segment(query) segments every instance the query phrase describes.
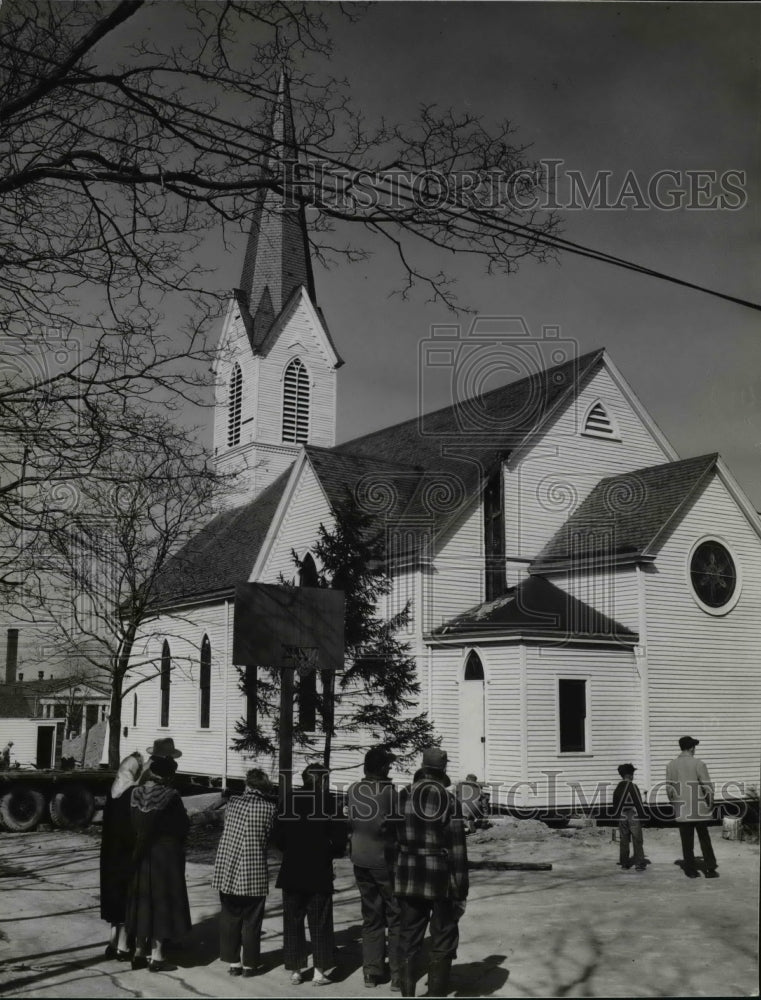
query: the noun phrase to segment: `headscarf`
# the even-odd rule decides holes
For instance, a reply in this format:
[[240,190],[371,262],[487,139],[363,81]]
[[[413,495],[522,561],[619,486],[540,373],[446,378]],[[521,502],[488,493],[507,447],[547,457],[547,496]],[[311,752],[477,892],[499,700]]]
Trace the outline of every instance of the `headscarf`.
[[128,789],[136,784],[142,770],[143,764],[143,759],[141,754],[137,751],[124,758],[121,762],[115,779],[111,787],[111,795],[112,799],[117,799]]

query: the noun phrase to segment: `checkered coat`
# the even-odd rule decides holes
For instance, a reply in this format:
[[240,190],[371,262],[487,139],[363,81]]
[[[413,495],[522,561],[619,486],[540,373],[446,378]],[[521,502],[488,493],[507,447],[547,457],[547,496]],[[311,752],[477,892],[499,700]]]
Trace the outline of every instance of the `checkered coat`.
[[227,803],[224,828],[218,847],[211,886],[226,894],[245,896],[265,896],[268,892],[267,846],[273,829],[277,808],[275,803],[267,799],[258,790],[246,789],[243,795],[231,797]]
[[414,896],[429,899],[443,899],[466,900],[469,886],[468,877],[466,835],[460,807],[454,797],[438,782],[423,780],[413,785],[405,805],[403,823],[399,825],[397,859],[394,871],[394,893],[400,896]]

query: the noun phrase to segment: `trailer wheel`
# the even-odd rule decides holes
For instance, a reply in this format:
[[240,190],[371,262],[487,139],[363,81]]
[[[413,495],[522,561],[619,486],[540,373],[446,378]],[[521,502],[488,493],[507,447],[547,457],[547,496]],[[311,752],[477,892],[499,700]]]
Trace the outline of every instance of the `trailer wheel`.
[[89,789],[82,785],[75,784],[57,791],[50,799],[49,808],[50,818],[55,827],[66,829],[85,827],[91,822],[96,808],[95,800]]
[[33,830],[43,817],[45,810],[45,796],[35,789],[21,785],[5,792],[0,798],[0,820],[4,829],[14,832],[25,832]]

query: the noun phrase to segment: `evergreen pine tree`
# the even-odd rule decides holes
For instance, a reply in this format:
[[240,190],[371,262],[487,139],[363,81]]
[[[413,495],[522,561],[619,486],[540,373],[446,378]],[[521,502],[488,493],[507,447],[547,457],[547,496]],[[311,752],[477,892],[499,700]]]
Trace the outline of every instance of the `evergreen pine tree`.
[[[330,528],[321,523],[313,552],[319,566],[317,585],[343,590],[345,597],[345,670],[336,678],[328,671],[322,673],[322,695],[318,697],[318,711],[323,721],[323,761],[329,767],[333,735],[358,734],[357,751],[371,744],[384,746],[402,758],[438,742],[426,712],[410,715],[420,689],[410,645],[399,637],[411,618],[409,602],[398,612],[385,619],[378,611],[383,598],[391,592],[392,582],[387,563],[386,538],[383,526],[379,528],[372,515],[361,509],[348,489],[344,501],[334,512],[335,522]],[[257,752],[271,750],[272,742],[258,724],[254,732],[240,719],[234,748]],[[277,726],[277,713],[273,704],[271,674],[255,693],[261,717],[269,717]],[[316,733],[303,731],[295,721],[294,744],[316,749]],[[307,569],[305,561],[292,551],[293,561],[301,576]]]

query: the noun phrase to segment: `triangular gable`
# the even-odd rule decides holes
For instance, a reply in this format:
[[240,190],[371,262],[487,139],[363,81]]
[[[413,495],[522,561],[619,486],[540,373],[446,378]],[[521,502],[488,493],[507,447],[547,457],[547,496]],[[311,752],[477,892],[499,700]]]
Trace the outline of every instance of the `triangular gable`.
[[[306,451],[302,446],[298,457],[288,472],[287,480],[267,529],[248,578],[252,583],[261,580],[266,567],[278,542],[282,530],[292,504],[298,493],[299,486],[306,472],[312,475],[319,484],[319,479],[315,474]],[[325,502],[329,507],[329,502],[323,491]]]
[[294,290],[280,314],[272,324],[266,336],[258,346],[254,346],[254,352],[264,355],[268,354],[274,344],[286,330],[289,322],[299,308],[303,308],[306,313],[307,319],[314,331],[319,344],[329,364],[336,368],[344,364],[337,351],[320,312],[315,307],[305,288],[302,286]]

